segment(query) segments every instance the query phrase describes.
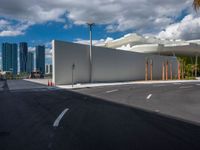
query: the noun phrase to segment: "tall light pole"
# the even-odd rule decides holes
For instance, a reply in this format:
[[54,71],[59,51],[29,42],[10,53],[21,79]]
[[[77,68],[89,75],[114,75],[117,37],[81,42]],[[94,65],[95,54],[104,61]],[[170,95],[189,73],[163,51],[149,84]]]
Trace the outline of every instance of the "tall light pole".
[[94,23],[87,23],[89,27],[90,33],[90,48],[89,55],[90,69],[90,83],[92,83],[92,28],[94,25]]

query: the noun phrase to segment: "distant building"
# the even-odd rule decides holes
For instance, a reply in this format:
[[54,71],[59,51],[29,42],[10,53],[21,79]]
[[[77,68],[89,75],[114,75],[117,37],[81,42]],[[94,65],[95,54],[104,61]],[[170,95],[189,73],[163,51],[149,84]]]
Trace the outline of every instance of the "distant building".
[[45,74],[52,74],[52,64],[47,64],[45,67]]
[[49,65],[45,65],[45,74],[49,74]]
[[36,70],[41,72],[41,74],[45,74],[45,46],[36,46]]
[[28,48],[28,44],[26,42],[22,42],[19,44],[19,48],[20,60],[20,72],[27,72],[27,69],[26,71],[27,67],[27,62]]
[[29,73],[29,74],[33,71],[34,67],[34,54],[32,52],[28,52],[27,58],[27,62],[26,69],[27,73]]
[[16,75],[17,73],[18,68],[17,53],[17,44],[3,43],[2,44],[2,67],[3,71],[11,71],[12,73]]

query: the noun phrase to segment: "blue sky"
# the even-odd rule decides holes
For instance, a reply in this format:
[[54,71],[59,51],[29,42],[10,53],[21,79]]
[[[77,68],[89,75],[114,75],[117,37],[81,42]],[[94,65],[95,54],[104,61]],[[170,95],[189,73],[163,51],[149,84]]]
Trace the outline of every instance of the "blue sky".
[[138,33],[138,34],[155,36],[159,38],[168,38],[189,40],[192,39],[200,38],[200,31],[199,33],[200,21],[199,14],[194,11],[192,7],[192,0],[176,0],[178,1],[170,0],[166,1],[158,0],[125,0],[95,0],[91,1],[85,0],[78,0],[74,1],[70,0],[59,0],[55,1],[43,0],[16,0],[4,0],[0,0],[0,43],[5,42],[19,43],[20,42],[28,42],[30,51],[33,51],[35,46],[39,44],[44,44],[48,47],[46,51],[47,55],[46,63],[51,63],[51,49],[50,42],[54,39],[75,42],[80,42],[89,40],[88,28],[86,25],[87,22],[95,22],[95,26],[93,30],[93,39],[97,42],[101,40],[101,42],[109,38],[110,40],[119,38],[129,33]]
[[[72,42],[77,40],[78,39],[88,40],[89,38],[89,30],[87,26],[85,25],[75,25],[71,27],[69,28],[71,29],[64,29],[63,24],[61,23],[50,22],[48,23],[35,25],[26,30],[26,31],[23,35],[6,37],[0,37],[0,42],[8,42],[6,41],[13,42],[19,42],[24,41],[28,42],[30,46],[33,46],[37,44],[44,44],[53,40],[54,39],[70,41]],[[103,25],[95,25],[93,28],[93,38],[94,40],[105,39],[108,37],[118,38],[129,32],[116,32],[112,33],[106,32],[105,26]]]

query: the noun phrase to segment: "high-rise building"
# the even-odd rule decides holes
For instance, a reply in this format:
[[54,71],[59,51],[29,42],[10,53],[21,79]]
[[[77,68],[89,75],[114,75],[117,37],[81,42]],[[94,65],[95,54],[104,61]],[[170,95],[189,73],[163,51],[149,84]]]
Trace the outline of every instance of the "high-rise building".
[[28,48],[28,44],[25,42],[21,42],[19,45],[20,60],[20,72],[27,72],[26,68],[27,70],[27,60]]
[[3,43],[2,44],[2,67],[3,71],[10,71],[14,73],[12,74],[17,74],[18,67],[16,66],[18,66],[17,55],[17,44]]
[[39,71],[44,75],[45,73],[45,46],[39,46],[41,45],[37,46],[36,47],[36,70]]
[[48,74],[49,72],[49,66],[47,65],[45,65],[45,74]]
[[31,73],[33,71],[34,67],[34,54],[32,52],[28,52],[27,58],[27,62],[26,69],[27,73]]
[[45,69],[45,74],[52,74],[52,64],[46,64]]

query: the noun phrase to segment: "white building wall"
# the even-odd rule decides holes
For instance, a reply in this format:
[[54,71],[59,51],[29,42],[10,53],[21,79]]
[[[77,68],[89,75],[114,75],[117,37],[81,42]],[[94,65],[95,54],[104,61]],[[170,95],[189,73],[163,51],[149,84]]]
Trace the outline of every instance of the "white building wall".
[[138,80],[143,80],[145,75],[145,68],[144,70],[145,58],[144,60],[145,55],[143,54],[139,54],[132,52],[124,51],[113,49],[97,47],[93,47],[93,54],[92,52],[93,60],[93,81],[96,82],[108,82],[119,81]]
[[[93,63],[92,72],[92,82],[111,82],[122,81],[145,80],[145,62],[151,57],[153,64],[153,79],[162,79],[162,63],[167,59],[171,61],[172,57],[144,54],[126,51],[106,48],[100,47],[93,47],[92,54],[92,65]],[[85,83],[89,82],[89,74],[90,70],[89,65],[89,45],[84,45],[65,42],[57,41],[53,41],[53,82],[58,85],[61,84],[72,84],[72,72],[73,74],[74,83]],[[172,65],[177,69],[177,62]],[[75,68],[73,72],[72,65],[75,64]],[[149,70],[149,77],[150,75],[150,68]]]
[[89,80],[89,50],[88,46],[84,45],[77,44],[65,42],[57,41],[53,41],[53,53],[52,57],[53,69],[53,82],[57,84],[71,84],[72,82],[72,65],[75,64],[74,75],[74,81],[82,83],[83,82],[88,82]]

